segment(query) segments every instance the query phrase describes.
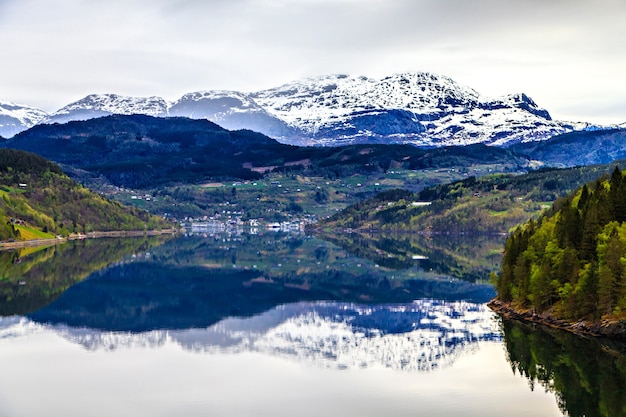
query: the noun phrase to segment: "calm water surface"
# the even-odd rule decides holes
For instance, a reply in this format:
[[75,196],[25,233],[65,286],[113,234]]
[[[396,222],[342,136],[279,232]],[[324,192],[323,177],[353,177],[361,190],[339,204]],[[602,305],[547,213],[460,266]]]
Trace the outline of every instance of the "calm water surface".
[[489,270],[497,265],[496,254],[501,241],[483,238],[457,239],[390,238],[377,236],[329,242],[305,236],[272,234],[261,235],[219,236],[188,236],[170,240],[157,239],[91,240],[34,252],[0,253],[0,370],[0,416],[294,416],[340,415],[345,416],[502,416],[625,415],[626,360],[623,347],[500,321],[485,305],[494,292],[484,280]]

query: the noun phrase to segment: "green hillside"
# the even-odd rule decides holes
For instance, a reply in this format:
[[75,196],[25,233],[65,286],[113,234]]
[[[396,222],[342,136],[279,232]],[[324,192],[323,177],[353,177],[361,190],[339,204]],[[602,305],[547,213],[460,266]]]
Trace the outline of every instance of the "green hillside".
[[551,210],[536,221],[531,221],[513,233],[507,241],[501,271],[496,280],[499,301],[512,304],[516,309],[531,309],[537,314],[545,314],[570,321],[587,320],[626,320],[626,179],[623,172],[616,168],[610,176],[605,176],[590,185],[585,185],[570,195],[557,201]]
[[76,183],[66,176],[58,166],[39,156],[27,152],[9,149],[0,149],[0,240],[26,240],[51,237],[79,232],[125,230],[134,230],[157,229],[171,227],[166,221],[138,209],[126,207],[119,203],[110,201]]
[[393,190],[380,193],[373,197],[350,206],[344,210],[318,223],[319,229],[348,229],[402,231],[423,231],[427,230],[437,233],[506,233],[515,226],[537,216],[555,200],[581,185],[611,171],[609,165],[564,169],[544,169],[521,175],[489,175],[481,178],[469,177],[463,180],[425,189],[418,193],[402,190]]

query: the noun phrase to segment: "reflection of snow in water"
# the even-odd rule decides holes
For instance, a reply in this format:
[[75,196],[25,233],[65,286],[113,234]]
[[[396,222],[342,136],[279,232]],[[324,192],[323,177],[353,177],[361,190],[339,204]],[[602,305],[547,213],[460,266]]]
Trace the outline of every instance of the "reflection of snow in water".
[[18,337],[37,332],[51,330],[65,338],[90,350],[113,350],[121,348],[155,348],[172,342],[188,351],[200,353],[224,352],[228,353],[255,352],[288,358],[318,366],[339,369],[379,366],[408,371],[426,371],[449,365],[460,355],[471,352],[477,348],[477,341],[500,340],[501,336],[494,314],[484,305],[464,302],[448,302],[428,300],[419,300],[411,304],[366,306],[354,304],[329,302],[298,303],[281,306],[254,317],[226,319],[206,329],[162,330],[139,333],[105,332],[83,328],[41,325],[20,317],[0,318],[0,339]]
[[[382,307],[360,309],[356,311],[357,315],[340,321],[334,321],[315,312],[296,317],[273,329],[256,342],[255,346],[260,350],[296,357],[327,366],[337,366],[342,368],[367,367],[376,364],[396,369],[424,371],[451,363],[454,359],[455,355],[475,345],[476,341],[496,338],[497,330],[488,328],[490,324],[477,316],[478,310],[469,311],[466,305],[421,305],[419,311],[412,310],[413,306],[406,306],[395,312],[393,307],[388,308]],[[393,327],[399,324],[403,328],[401,332],[391,332],[383,327],[361,327],[358,322],[364,317],[370,318],[375,322],[382,318],[384,324]],[[420,321],[411,322],[411,318],[418,318]]]

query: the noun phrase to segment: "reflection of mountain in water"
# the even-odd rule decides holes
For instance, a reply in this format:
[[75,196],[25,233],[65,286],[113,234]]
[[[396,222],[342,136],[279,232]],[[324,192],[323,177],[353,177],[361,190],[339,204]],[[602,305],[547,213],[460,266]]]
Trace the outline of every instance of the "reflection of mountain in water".
[[308,301],[324,300],[378,304],[385,303],[408,303],[416,299],[431,298],[454,300],[463,299],[487,302],[492,295],[492,287],[460,281],[414,278],[394,279],[383,272],[358,274],[343,270],[321,269],[317,272],[305,270],[298,274],[278,274],[269,269],[263,270],[192,266],[175,266],[158,262],[141,261],[115,266],[94,274],[88,279],[70,288],[55,302],[29,316],[36,321],[115,331],[142,331],[166,329],[206,328],[228,317],[248,317],[270,310],[279,305]]
[[228,353],[255,352],[288,358],[324,367],[344,369],[377,366],[409,371],[427,371],[451,364],[458,356],[476,349],[479,341],[500,339],[500,335],[494,315],[484,304],[420,300],[412,303],[388,305],[365,305],[335,302],[303,302],[279,306],[250,318],[227,318],[209,327],[181,330],[155,330],[142,333],[110,332],[70,327],[65,325],[41,326],[25,319],[5,319],[0,322],[0,339],[30,332],[51,329],[65,338],[90,350],[135,347],[157,347],[172,343],[182,346],[185,350],[201,353],[223,352]]
[[[279,305],[302,301],[327,300],[368,303],[405,303],[420,298],[485,302],[494,296],[491,285],[469,283],[413,264],[402,270],[387,268],[382,264],[357,257],[330,243],[301,235],[271,234],[265,235],[219,236],[209,238],[193,237],[174,239],[158,247],[162,240],[151,243],[145,239],[93,240],[46,249],[28,256],[16,257],[16,253],[5,253],[1,268],[4,279],[0,289],[0,314],[5,315],[30,313],[38,320],[105,329],[142,331],[164,328],[206,327],[228,316],[251,316]],[[102,269],[132,253],[145,251],[145,256]],[[91,277],[76,285],[93,271]]]
[[467,282],[413,265],[399,271],[353,255],[330,243],[300,235],[267,234],[263,236],[184,237],[171,240],[131,260],[110,265],[69,288],[55,301],[23,318],[1,319],[0,337],[11,337],[26,332],[50,330],[89,349],[116,349],[122,347],[155,347],[174,343],[192,352],[255,352],[290,358],[334,368],[349,368],[375,365],[408,370],[428,370],[449,364],[462,352],[470,351],[477,346],[476,342],[499,337],[490,313],[483,304],[493,297],[493,289],[490,285]]

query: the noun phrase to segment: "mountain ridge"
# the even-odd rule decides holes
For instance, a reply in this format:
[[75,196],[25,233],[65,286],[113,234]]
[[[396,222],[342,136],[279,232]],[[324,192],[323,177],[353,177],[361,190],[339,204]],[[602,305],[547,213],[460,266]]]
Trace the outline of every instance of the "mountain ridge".
[[8,138],[35,125],[44,119],[48,115],[45,111],[26,105],[0,100],[0,137]]
[[162,117],[174,116],[209,120],[229,130],[247,129],[259,132],[288,144],[301,145],[333,146],[358,143],[407,143],[422,147],[434,147],[480,143],[499,146],[508,146],[515,143],[544,140],[556,135],[573,131],[600,128],[586,123],[554,121],[547,110],[539,106],[525,93],[516,93],[492,99],[445,76],[424,72],[404,72],[377,79],[363,76],[327,75],[296,80],[271,89],[248,93],[225,90],[203,90],[187,93],[172,102],[159,97],[134,97],[115,94],[91,94],[50,114],[39,115],[37,119],[24,120],[20,128],[3,128],[0,121],[0,136],[9,137],[38,123],[63,123],[73,120],[82,120],[114,114],[143,114]]
[[84,98],[69,104],[48,116],[40,122],[44,124],[61,123],[66,123],[70,121],[83,120],[115,114],[129,115],[132,114],[143,114],[152,116],[163,117],[168,115],[168,104],[164,99],[156,96],[146,97],[138,97],[126,96],[115,94],[90,94]]
[[[314,77],[292,82],[279,87],[252,94],[263,107],[269,108],[272,113],[298,127],[308,135],[313,144],[328,145],[331,140],[353,143],[354,139],[373,138],[383,138],[390,142],[409,143],[420,146],[443,146],[482,143],[498,145],[527,140],[546,139],[554,134],[575,130],[576,124],[553,121],[548,111],[537,106],[533,100],[523,93],[509,95],[496,99],[486,98],[473,89],[462,85],[448,77],[422,72],[410,73],[399,73],[379,79],[341,75]],[[384,123],[372,124],[370,119],[363,121],[364,117],[372,114],[388,116],[382,118]],[[353,130],[344,128],[342,122]]]
[[300,147],[283,144],[262,134],[246,130],[229,131],[209,121],[184,118],[164,118],[142,115],[113,115],[100,118],[53,125],[38,125],[0,144],[0,147],[9,147],[34,152],[59,163],[98,172],[116,184],[135,187],[176,181],[193,182],[213,178],[259,179],[267,171],[278,169],[313,171],[319,175],[337,171],[368,172],[387,169],[392,165],[416,169],[432,166],[443,158],[448,160],[445,166],[454,166],[460,162],[453,157],[465,160],[496,161],[513,161],[525,165],[525,159],[511,154],[508,150],[479,144],[458,149],[442,148],[426,150],[407,145],[351,145],[338,148]]

